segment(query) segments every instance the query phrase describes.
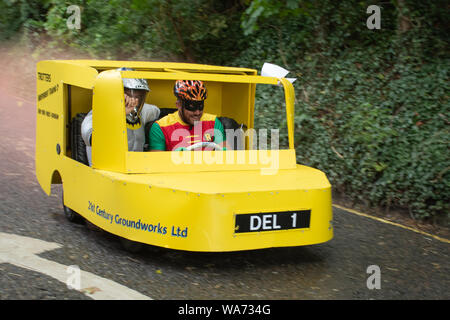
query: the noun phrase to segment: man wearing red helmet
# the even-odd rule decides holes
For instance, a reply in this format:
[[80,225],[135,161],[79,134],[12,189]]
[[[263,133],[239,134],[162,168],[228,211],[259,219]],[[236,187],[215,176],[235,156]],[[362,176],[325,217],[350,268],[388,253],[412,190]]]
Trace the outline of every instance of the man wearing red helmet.
[[222,150],[225,137],[223,125],[215,115],[204,113],[204,101],[207,97],[207,90],[203,82],[198,80],[177,80],[174,86],[174,93],[177,98],[176,104],[178,111],[168,115],[157,121],[153,125],[150,131],[150,151],[200,150]]

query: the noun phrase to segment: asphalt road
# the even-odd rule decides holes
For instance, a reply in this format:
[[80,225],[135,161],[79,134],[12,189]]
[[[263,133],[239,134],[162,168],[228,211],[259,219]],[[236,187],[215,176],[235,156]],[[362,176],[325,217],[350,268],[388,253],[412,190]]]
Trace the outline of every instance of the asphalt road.
[[[91,286],[80,291],[69,289],[64,279],[55,277],[46,266],[50,265],[54,271],[69,266],[78,266],[81,271],[132,291],[152,299],[235,299],[239,300],[286,299],[450,299],[449,243],[396,226],[334,208],[334,239],[324,244],[302,247],[269,249],[229,253],[194,253],[148,247],[142,252],[134,254],[124,251],[117,237],[68,222],[64,216],[61,203],[61,187],[55,184],[49,198],[41,189],[34,174],[35,103],[0,92],[0,142],[0,245],[0,299],[92,299],[99,295],[100,286]],[[27,246],[36,239],[54,244],[55,248],[43,251],[27,258]],[[23,236],[12,242],[4,240],[11,235]],[[379,271],[379,287],[375,279],[377,266]],[[8,257],[15,256],[19,262],[11,262]],[[368,283],[374,285],[379,288],[368,288]]]

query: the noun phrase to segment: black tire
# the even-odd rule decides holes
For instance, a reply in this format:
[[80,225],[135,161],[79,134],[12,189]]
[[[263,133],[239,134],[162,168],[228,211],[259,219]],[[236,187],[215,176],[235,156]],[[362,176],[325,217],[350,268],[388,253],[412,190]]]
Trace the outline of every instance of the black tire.
[[140,251],[144,248],[144,244],[139,242],[132,241],[125,238],[120,237],[120,241],[123,248],[128,252],[132,253],[136,253]]
[[73,210],[64,205],[64,194],[62,198],[62,203],[64,211],[65,216],[67,220],[73,223],[82,224],[85,222],[84,218]]
[[67,207],[63,204],[64,212],[67,219],[69,221],[73,223],[82,224],[84,223],[84,218],[80,215],[71,209]]

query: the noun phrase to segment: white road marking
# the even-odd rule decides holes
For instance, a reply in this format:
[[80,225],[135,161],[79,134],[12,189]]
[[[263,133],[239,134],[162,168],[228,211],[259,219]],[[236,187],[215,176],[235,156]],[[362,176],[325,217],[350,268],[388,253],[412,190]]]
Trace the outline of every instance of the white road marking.
[[[63,265],[37,256],[37,255],[46,251],[57,249],[63,247],[59,244],[22,236],[0,232],[0,263],[8,263],[30,270],[44,274],[53,278],[66,284],[69,276],[67,272],[68,266]],[[94,299],[103,300],[151,300],[151,298],[108,279],[103,278],[94,274],[81,270],[81,287],[78,291]]]

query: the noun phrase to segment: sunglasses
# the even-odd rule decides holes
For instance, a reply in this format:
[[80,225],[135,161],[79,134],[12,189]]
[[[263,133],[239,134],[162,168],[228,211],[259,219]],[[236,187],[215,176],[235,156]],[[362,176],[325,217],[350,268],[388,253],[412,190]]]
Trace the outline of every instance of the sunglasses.
[[182,100],[182,107],[191,112],[194,112],[198,110],[201,111],[203,111],[204,107],[204,101],[194,101]]

